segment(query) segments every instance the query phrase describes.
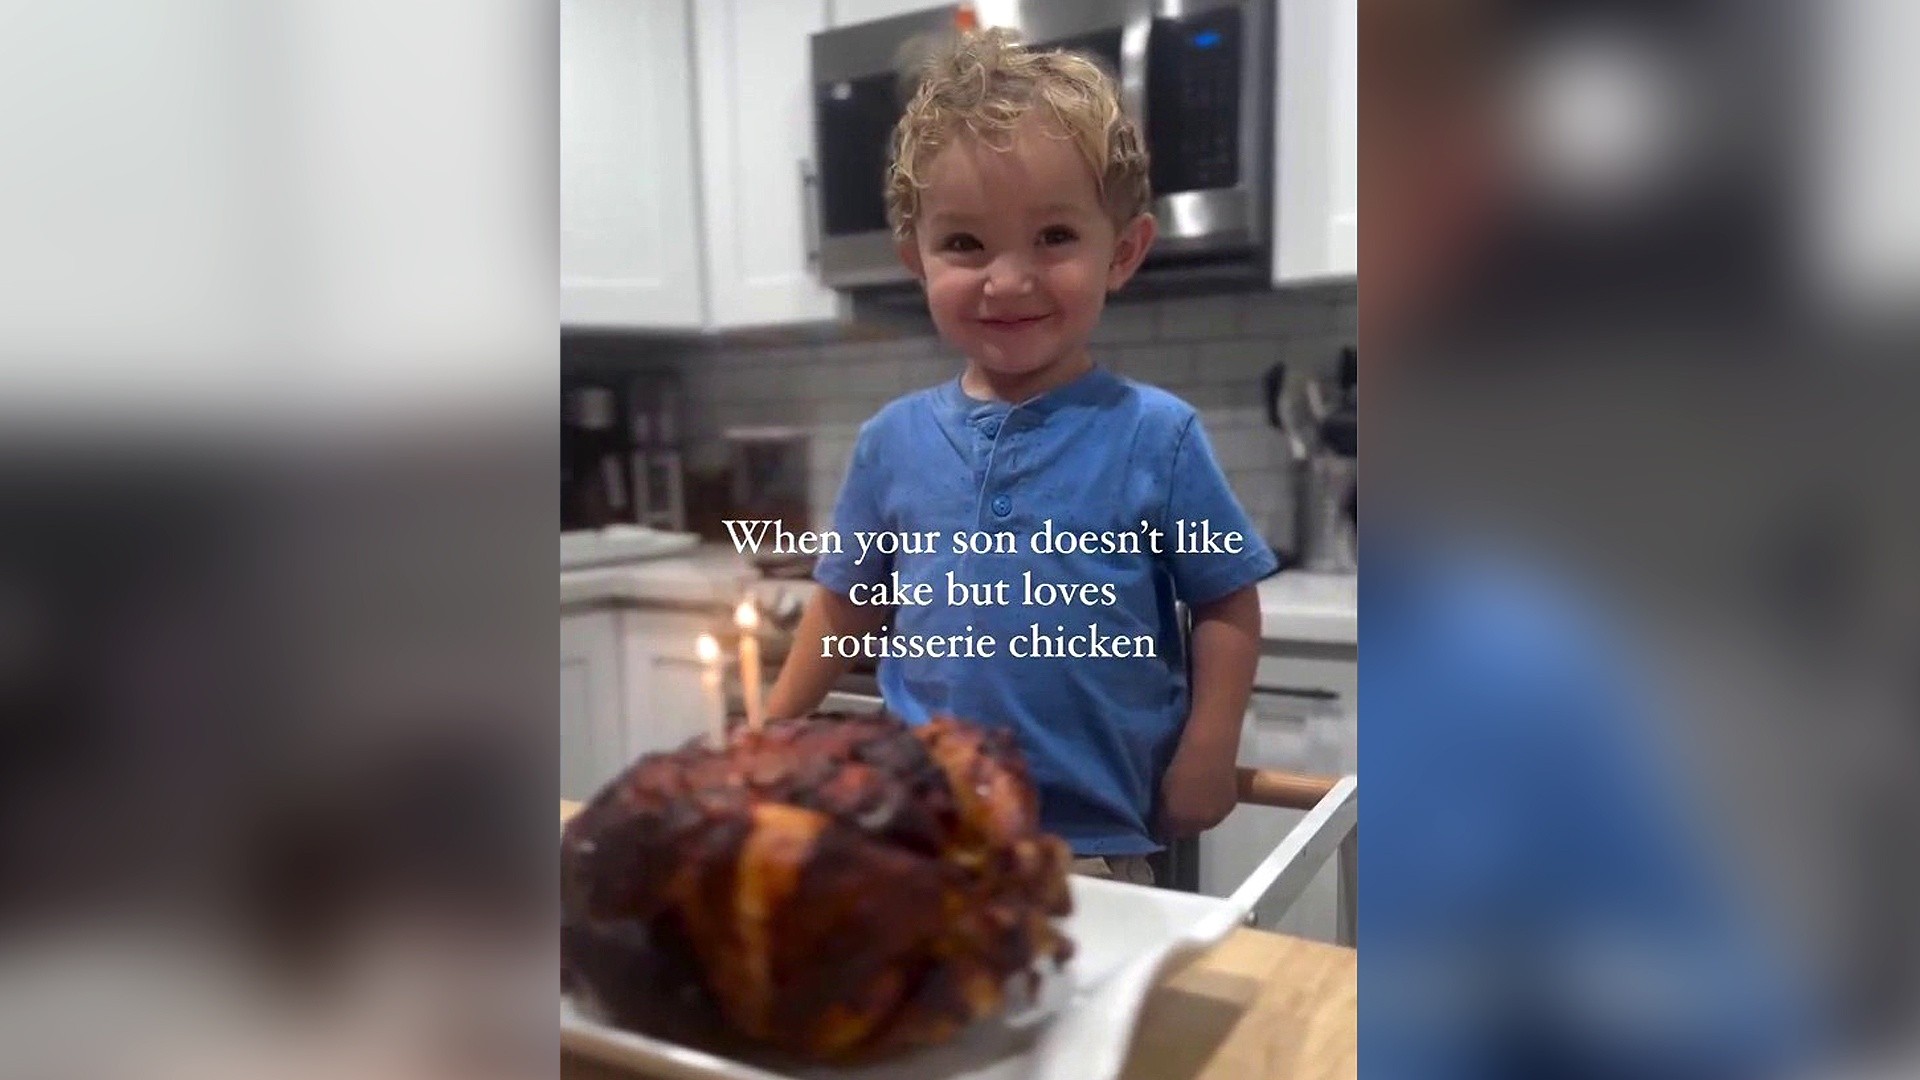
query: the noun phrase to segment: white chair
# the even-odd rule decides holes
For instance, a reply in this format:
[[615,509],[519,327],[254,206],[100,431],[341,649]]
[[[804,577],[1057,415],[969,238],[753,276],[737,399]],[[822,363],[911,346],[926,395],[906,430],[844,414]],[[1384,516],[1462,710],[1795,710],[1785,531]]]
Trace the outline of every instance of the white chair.
[[1239,803],[1302,811],[1306,814],[1231,895],[1235,906],[1250,911],[1256,903],[1277,898],[1282,910],[1296,901],[1329,858],[1337,860],[1337,942],[1350,947],[1357,943],[1357,776],[1336,778],[1304,775],[1281,770],[1241,767],[1238,771]]

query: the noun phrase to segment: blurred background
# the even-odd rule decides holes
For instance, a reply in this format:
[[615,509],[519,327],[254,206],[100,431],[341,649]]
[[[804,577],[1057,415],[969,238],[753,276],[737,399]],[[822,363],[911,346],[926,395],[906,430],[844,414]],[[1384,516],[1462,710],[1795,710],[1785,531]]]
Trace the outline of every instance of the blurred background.
[[555,10],[542,4],[0,4],[0,236],[0,712],[0,1076],[527,1076],[553,1070],[552,803],[555,785],[551,550],[556,450]]
[[1362,204],[1369,210],[1363,326],[1372,409],[1366,453],[1383,505],[1442,537],[1552,572],[1634,656],[1633,692],[1659,702],[1651,747],[1682,789],[1675,832],[1699,832],[1767,933],[1763,944],[1798,982],[1825,1041],[1818,1070],[1902,1076],[1920,1067],[1920,787],[1920,533],[1914,305],[1920,248],[1903,188],[1915,170],[1914,144],[1891,115],[1914,89],[1893,45],[1915,29],[1911,4],[1554,2],[1362,5]]
[[[749,592],[777,618],[787,566],[705,560],[729,513],[824,524],[856,425],[883,400],[955,370],[872,245],[871,204],[844,191],[921,26],[876,49],[831,33],[894,17],[954,18],[930,5],[569,0],[562,3],[75,3],[0,7],[0,284],[0,914],[0,1075],[510,1075],[552,1071],[551,802],[664,731],[624,727],[624,716],[690,716],[691,639]],[[1621,627],[1661,699],[1663,753],[1832,1033],[1821,1074],[1911,1075],[1920,1031],[1920,586],[1913,310],[1920,283],[1919,157],[1907,122],[1916,8],[1899,0],[1494,3],[1457,0],[1280,1],[1170,35],[1148,90],[1192,117],[1155,188],[1199,194],[1161,209],[1189,226],[1103,322],[1102,361],[1198,405],[1240,497],[1306,579],[1351,579],[1352,509],[1336,497],[1356,397],[1342,355],[1367,337],[1368,453],[1388,509],[1551,565]],[[1281,685],[1320,705],[1279,705],[1260,728],[1278,763],[1350,763],[1358,741],[1353,688]],[[1278,596],[1275,640],[1354,650],[1352,590]],[[1102,56],[1109,31],[1095,20],[1057,35]],[[550,593],[555,517],[562,535],[558,635]],[[982,23],[1025,18],[1023,7],[976,5]]]

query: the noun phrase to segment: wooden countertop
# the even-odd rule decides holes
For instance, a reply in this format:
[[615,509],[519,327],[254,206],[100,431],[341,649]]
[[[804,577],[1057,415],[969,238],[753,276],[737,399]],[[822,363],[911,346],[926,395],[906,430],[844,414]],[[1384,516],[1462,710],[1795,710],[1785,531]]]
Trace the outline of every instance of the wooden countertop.
[[[1357,964],[1353,950],[1255,930],[1241,930],[1154,990],[1145,1002],[1123,1079],[1132,1080],[1347,1080],[1356,1076]],[[563,1052],[562,1080],[634,1080],[636,1074]],[[561,821],[575,808],[563,803]]]
[[1152,992],[1145,1003],[1123,1079],[1134,1080],[1348,1080],[1356,1076],[1356,955],[1353,950],[1260,931],[1243,929]]

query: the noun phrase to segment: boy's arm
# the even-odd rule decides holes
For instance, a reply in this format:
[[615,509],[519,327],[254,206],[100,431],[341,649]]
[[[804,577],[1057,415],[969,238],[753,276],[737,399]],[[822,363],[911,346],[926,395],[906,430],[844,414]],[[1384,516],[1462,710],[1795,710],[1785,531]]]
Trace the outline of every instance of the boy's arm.
[[1256,587],[1249,585],[1193,609],[1191,709],[1173,760],[1162,780],[1159,831],[1165,839],[1193,836],[1219,823],[1231,812],[1237,800],[1236,768],[1243,721],[1258,661],[1260,634],[1260,608]]
[[770,720],[801,716],[815,709],[852,662],[848,659],[822,656],[822,644],[827,635],[860,635],[879,631],[891,615],[891,608],[857,604],[821,585],[810,597],[795,632],[792,647],[767,700],[766,710]]

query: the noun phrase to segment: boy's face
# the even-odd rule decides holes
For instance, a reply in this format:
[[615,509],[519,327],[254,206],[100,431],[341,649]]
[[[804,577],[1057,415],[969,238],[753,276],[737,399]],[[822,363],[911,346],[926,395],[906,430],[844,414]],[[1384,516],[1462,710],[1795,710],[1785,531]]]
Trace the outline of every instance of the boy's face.
[[1122,285],[1137,268],[1153,238],[1153,220],[1145,215],[1117,230],[1100,202],[1091,170],[1071,141],[1033,119],[1016,128],[1011,146],[1004,152],[963,137],[939,153],[929,167],[913,238],[901,245],[901,258],[924,284],[931,315],[941,336],[988,373],[1004,378],[1039,380],[1061,365],[1077,366],[1109,291]]

